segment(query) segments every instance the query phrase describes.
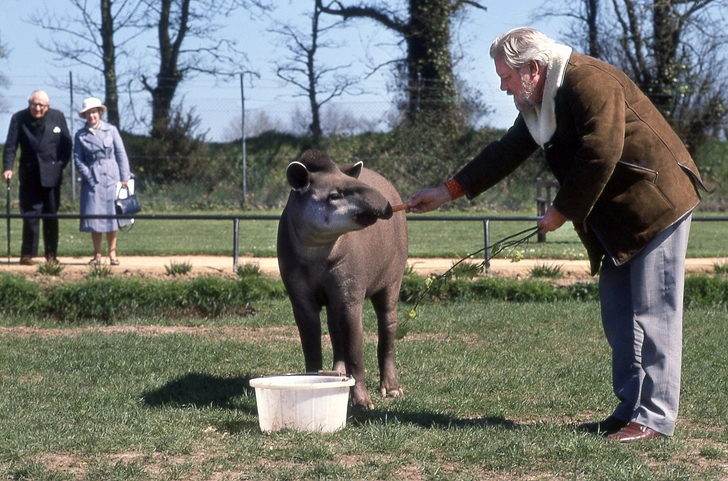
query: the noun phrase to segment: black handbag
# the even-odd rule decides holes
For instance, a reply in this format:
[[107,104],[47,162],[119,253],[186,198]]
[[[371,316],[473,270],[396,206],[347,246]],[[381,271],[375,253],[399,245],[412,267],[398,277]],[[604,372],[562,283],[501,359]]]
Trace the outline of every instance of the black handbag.
[[[140,212],[141,208],[139,204],[137,199],[136,194],[128,194],[126,198],[120,198],[115,201],[116,207],[116,213],[119,215],[131,215]],[[128,193],[128,187],[127,190]]]
[[[130,194],[128,187],[122,187],[122,189],[126,189],[127,196],[123,198],[117,198],[115,201],[115,206],[117,215],[132,215],[141,211],[136,194]],[[133,225],[134,219],[119,219],[118,222],[120,230],[127,226],[129,231]]]

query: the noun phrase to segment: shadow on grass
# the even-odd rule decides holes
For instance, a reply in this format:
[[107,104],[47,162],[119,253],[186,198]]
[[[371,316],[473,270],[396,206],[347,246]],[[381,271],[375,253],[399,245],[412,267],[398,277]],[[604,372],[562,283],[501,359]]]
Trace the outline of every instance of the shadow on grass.
[[493,416],[460,418],[438,413],[427,412],[381,411],[363,411],[350,409],[350,420],[353,425],[363,425],[369,423],[386,424],[390,422],[416,425],[427,428],[443,429],[472,427],[501,429],[506,430],[517,429],[521,427],[514,422],[506,419],[501,416]]
[[150,408],[169,407],[190,408],[215,407],[249,412],[251,414],[256,414],[255,403],[248,407],[233,399],[243,396],[249,399],[254,399],[254,389],[249,386],[250,377],[221,377],[198,373],[188,373],[156,389],[143,392],[141,397],[145,406]]

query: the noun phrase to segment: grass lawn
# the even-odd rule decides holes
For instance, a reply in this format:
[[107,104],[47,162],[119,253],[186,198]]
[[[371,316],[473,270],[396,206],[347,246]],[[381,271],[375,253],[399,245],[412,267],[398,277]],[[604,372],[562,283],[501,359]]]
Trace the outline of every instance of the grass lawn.
[[[728,316],[725,309],[692,309],[686,310],[681,410],[675,438],[624,446],[575,430],[574,424],[607,416],[616,403],[610,387],[609,351],[602,334],[596,302],[528,303],[472,302],[420,306],[420,316],[409,324],[409,335],[396,344],[398,371],[406,397],[386,401],[378,395],[375,318],[368,307],[364,315],[368,380],[375,407],[373,412],[350,412],[346,428],[334,434],[288,432],[264,435],[258,428],[254,391],[247,386],[250,377],[303,370],[303,359],[288,300],[258,302],[255,316],[215,320],[195,319],[172,323],[165,319],[131,319],[121,326],[76,326],[45,323],[22,328],[23,320],[12,319],[13,327],[0,327],[0,419],[0,476],[4,479],[55,480],[220,480],[231,479],[282,480],[294,479],[409,480],[723,480],[728,478]],[[12,324],[0,315],[0,325]]]
[[[233,220],[187,220],[139,219],[130,233],[119,233],[119,255],[218,255],[232,256],[234,241]],[[477,216],[470,214],[436,212],[419,216],[412,214],[408,216],[409,250],[411,257],[461,257],[484,248],[484,227],[482,221],[424,221],[428,217],[445,215],[453,217]],[[530,242],[521,249],[524,258],[567,259],[585,259],[586,253],[571,225],[567,224],[556,232],[548,234],[546,243]],[[688,248],[688,257],[728,257],[728,221],[694,221]],[[277,220],[241,220],[239,230],[239,254],[267,257],[276,255]],[[78,232],[78,220],[62,219],[60,223],[59,255],[68,256],[92,256],[91,234]],[[496,220],[490,222],[490,243],[533,226],[533,222]],[[12,219],[11,224],[11,255],[18,256],[20,251],[21,219]],[[6,230],[3,226],[0,230],[0,249],[6,253],[7,239]],[[198,215],[235,215],[235,212],[205,212]],[[256,213],[252,215],[280,215],[280,210]],[[44,251],[41,240],[40,255]],[[710,217],[706,214],[695,214],[704,217]]]

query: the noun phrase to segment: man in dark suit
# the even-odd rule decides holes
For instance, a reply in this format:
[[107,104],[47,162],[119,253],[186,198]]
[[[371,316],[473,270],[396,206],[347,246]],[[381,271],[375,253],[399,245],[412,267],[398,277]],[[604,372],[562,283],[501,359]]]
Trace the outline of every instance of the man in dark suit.
[[[5,145],[3,159],[3,178],[8,182],[12,177],[17,148],[21,148],[18,171],[19,179],[19,197],[21,214],[56,214],[59,205],[63,169],[71,159],[72,141],[63,112],[50,108],[49,97],[45,91],[35,90],[28,99],[29,107],[14,114],[11,120]],[[20,265],[34,265],[33,257],[37,256],[39,239],[40,218],[25,218],[23,222],[23,228]],[[58,232],[58,219],[44,218],[43,223],[43,232],[46,262],[57,262]]]

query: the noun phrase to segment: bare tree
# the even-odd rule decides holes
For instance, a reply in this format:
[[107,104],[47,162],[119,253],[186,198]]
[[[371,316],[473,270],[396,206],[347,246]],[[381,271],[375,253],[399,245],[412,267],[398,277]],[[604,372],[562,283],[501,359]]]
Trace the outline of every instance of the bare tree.
[[318,8],[324,13],[341,16],[345,19],[362,18],[373,20],[400,36],[405,46],[405,58],[395,60],[405,80],[403,90],[405,94],[405,101],[403,107],[409,125],[415,125],[421,117],[431,120],[460,123],[458,116],[458,97],[450,48],[451,35],[450,22],[452,17],[467,6],[485,10],[485,6],[473,0],[408,0],[406,10],[398,11],[383,3],[361,2],[354,5],[345,6],[343,2],[338,0],[316,0]]
[[245,55],[236,48],[235,40],[218,36],[221,26],[212,22],[215,18],[225,18],[238,8],[255,5],[263,9],[267,8],[262,1],[248,0],[142,0],[146,5],[146,16],[149,20],[148,27],[157,29],[157,49],[159,64],[155,82],[142,74],[141,79],[144,89],[152,96],[151,105],[152,109],[151,128],[152,137],[158,138],[165,135],[172,117],[172,105],[178,86],[187,78],[197,73],[201,73],[219,76],[230,76],[240,71],[240,65],[244,63]]
[[352,92],[352,88],[359,80],[342,72],[351,64],[332,67],[318,65],[317,58],[318,49],[337,47],[338,45],[323,40],[323,36],[329,31],[337,27],[340,22],[325,26],[320,24],[321,12],[318,4],[314,4],[313,12],[310,17],[311,29],[310,33],[306,34],[298,30],[293,25],[283,24],[273,30],[285,38],[287,47],[291,55],[281,63],[276,63],[276,73],[279,78],[299,88],[301,92],[299,96],[306,96],[310,107],[311,120],[308,130],[315,144],[322,137],[321,109],[324,105],[348,91]]
[[[0,38],[0,60],[7,59],[8,55],[8,51],[7,47],[3,44],[1,36]],[[9,85],[9,81],[2,71],[0,71],[0,88],[5,88]],[[0,93],[0,112],[5,111],[7,107],[4,96]]]
[[555,2],[548,0],[531,15],[532,21],[538,18],[551,17],[560,17],[570,19],[564,35],[571,45],[593,57],[602,58],[602,49],[600,31],[602,2],[598,0],[585,0],[562,2]]
[[588,45],[590,54],[600,57],[624,70],[640,87],[671,124],[693,155],[706,139],[725,128],[728,117],[728,94],[726,78],[726,35],[723,20],[728,13],[728,0],[611,0],[608,6],[597,4],[598,0],[580,0],[578,9],[574,9],[573,2],[545,3],[540,13],[575,18],[571,31],[566,36],[577,46]]
[[[107,117],[110,123],[120,126],[120,118],[119,114],[117,60],[120,54],[129,56],[128,45],[144,31],[140,27],[141,0],[98,0],[98,10],[86,0],[68,0],[73,8],[74,14],[58,16],[46,10],[44,14],[35,13],[30,19],[30,23],[52,32],[52,41],[40,42],[42,48],[58,56],[60,61],[83,65],[102,75],[104,79],[104,102],[107,108]],[[89,93],[93,93],[93,86],[82,89]],[[92,80],[87,82],[90,86],[96,83]]]
[[629,72],[682,138],[691,153],[695,153],[710,131],[714,131],[719,125],[724,125],[727,119],[728,95],[726,91],[726,37],[723,19],[728,12],[728,3],[724,0],[653,0],[650,4],[633,0],[612,0],[615,15],[620,34],[617,39],[621,48],[613,61]]

